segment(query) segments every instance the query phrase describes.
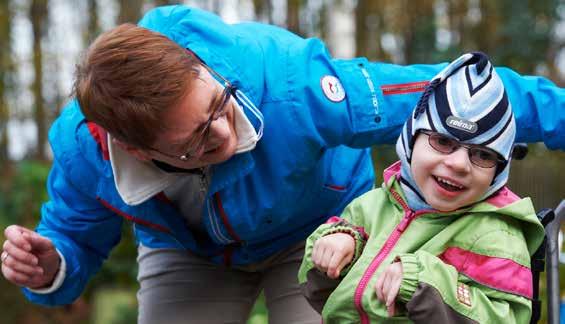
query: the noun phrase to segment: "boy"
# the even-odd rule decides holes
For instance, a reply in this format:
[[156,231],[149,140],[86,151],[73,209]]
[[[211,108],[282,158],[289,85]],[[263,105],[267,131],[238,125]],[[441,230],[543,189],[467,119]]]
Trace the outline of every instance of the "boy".
[[470,53],[462,56],[450,64],[431,81],[404,127],[396,147],[400,160],[385,171],[382,188],[371,191],[352,202],[343,213],[342,218],[332,217],[309,237],[299,277],[303,290],[313,307],[322,312],[324,323],[414,322],[431,323],[527,323],[531,315],[532,282],[529,258],[542,241],[544,232],[529,198],[520,199],[505,187],[516,129],[513,115],[502,82],[483,53]]

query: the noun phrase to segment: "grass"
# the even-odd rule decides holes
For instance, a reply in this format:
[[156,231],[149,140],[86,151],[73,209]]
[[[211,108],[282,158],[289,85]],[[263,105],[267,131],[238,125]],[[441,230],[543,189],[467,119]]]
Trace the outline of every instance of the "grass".
[[130,290],[124,289],[102,289],[96,293],[93,303],[92,324],[118,324],[137,323],[137,303],[135,293]]

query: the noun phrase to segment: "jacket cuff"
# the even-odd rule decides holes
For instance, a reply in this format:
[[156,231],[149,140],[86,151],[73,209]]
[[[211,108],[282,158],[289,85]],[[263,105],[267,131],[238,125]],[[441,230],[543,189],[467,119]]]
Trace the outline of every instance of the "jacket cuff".
[[340,277],[344,277],[363,252],[364,247],[368,237],[364,230],[361,228],[353,225],[344,221],[335,223],[335,224],[327,229],[321,233],[321,237],[332,234],[337,233],[343,233],[351,235],[354,239],[355,243],[354,255],[350,263],[344,267],[340,273]]
[[406,302],[410,301],[412,297],[418,286],[419,281],[420,263],[416,255],[412,254],[400,254],[396,259],[402,263],[403,275],[398,295],[401,301]]
[[66,276],[66,263],[65,259],[62,254],[57,248],[56,250],[60,257],[60,264],[59,269],[51,286],[43,288],[37,289],[32,289],[28,287],[27,288],[30,292],[38,294],[49,294],[55,291],[62,286],[64,280]]

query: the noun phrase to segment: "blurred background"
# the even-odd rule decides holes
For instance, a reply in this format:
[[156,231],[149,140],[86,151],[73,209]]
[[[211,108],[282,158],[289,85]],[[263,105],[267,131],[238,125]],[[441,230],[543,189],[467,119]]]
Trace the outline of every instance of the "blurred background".
[[[41,203],[47,199],[44,183],[48,174],[52,156],[46,139],[49,126],[69,98],[75,62],[83,49],[101,32],[123,22],[135,22],[148,10],[159,5],[183,3],[214,11],[230,23],[252,20],[279,25],[305,37],[318,37],[325,40],[332,54],[341,58],[364,56],[370,59],[404,64],[448,62],[466,51],[481,50],[488,54],[496,65],[508,66],[522,74],[544,75],[563,88],[565,81],[565,2],[561,0],[275,0],[268,1],[236,0],[167,1],[163,0],[0,0],[0,230],[13,223],[34,227],[38,220]],[[123,227],[123,239],[99,273],[89,284],[86,292],[72,305],[50,309],[32,305],[25,300],[17,288],[0,277],[0,323],[135,323],[137,314],[135,277],[137,272],[135,243],[132,238],[130,224]],[[530,144],[528,158],[513,164],[510,186],[520,195],[532,197],[537,208],[554,207],[565,197],[565,152],[547,151],[543,144]],[[374,151],[375,170],[380,175],[386,166],[396,159],[392,146],[379,146]],[[249,321],[254,324],[267,323],[264,302],[259,300]]]

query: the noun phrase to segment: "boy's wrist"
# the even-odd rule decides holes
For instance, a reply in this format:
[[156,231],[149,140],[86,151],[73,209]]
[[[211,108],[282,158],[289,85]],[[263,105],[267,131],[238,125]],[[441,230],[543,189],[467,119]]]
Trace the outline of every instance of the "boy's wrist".
[[354,243],[353,252],[353,256],[351,262],[342,269],[340,273],[340,277],[344,276],[348,273],[350,269],[360,256],[363,251],[367,238],[365,232],[359,227],[353,225],[344,220],[340,220],[340,221],[333,224],[329,227],[322,233],[320,237],[338,233],[349,235],[353,238]]
[[40,287],[33,288],[29,287],[25,287],[31,292],[38,294],[49,294],[55,291],[62,286],[64,280],[66,276],[66,261],[64,257],[61,252],[57,248],[57,252],[59,257],[59,264],[55,273],[55,274],[49,283]]
[[354,256],[353,260],[355,260],[361,253],[363,249],[366,242],[366,238],[354,227],[348,224],[344,225],[335,223],[337,224],[328,229],[323,235],[324,236],[338,233],[347,234],[351,236],[354,240]]
[[419,274],[421,266],[417,256],[414,254],[400,254],[394,260],[402,263],[403,275],[398,295],[399,300],[405,303],[411,300],[412,296],[416,290],[418,286],[419,280]]

